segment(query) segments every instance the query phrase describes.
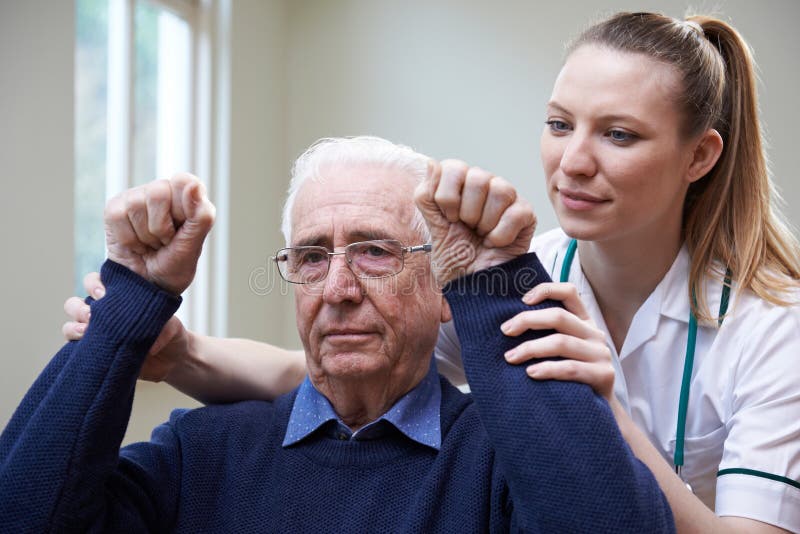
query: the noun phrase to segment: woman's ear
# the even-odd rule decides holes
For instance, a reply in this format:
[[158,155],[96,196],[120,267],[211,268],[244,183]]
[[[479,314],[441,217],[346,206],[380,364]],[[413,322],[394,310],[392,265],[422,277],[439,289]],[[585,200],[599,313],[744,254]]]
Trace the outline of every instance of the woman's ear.
[[708,129],[696,142],[692,160],[690,163],[687,176],[690,182],[695,182],[710,172],[718,160],[723,150],[723,141],[721,136],[716,129]]

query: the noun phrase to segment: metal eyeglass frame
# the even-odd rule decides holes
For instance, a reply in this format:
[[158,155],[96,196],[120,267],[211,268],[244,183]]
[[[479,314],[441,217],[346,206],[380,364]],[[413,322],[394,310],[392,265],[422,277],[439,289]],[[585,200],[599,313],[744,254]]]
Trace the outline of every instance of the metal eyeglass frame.
[[[407,246],[403,245],[401,241],[392,239],[378,239],[351,243],[346,246],[340,251],[330,251],[326,247],[318,246],[309,246],[287,247],[278,250],[271,258],[275,263],[278,272],[282,279],[289,283],[301,285],[320,282],[326,279],[330,270],[331,260],[331,256],[344,255],[347,265],[356,277],[364,279],[379,279],[394,276],[402,272],[405,266],[405,255],[417,252],[432,252],[432,244],[428,243],[417,245]],[[400,244],[400,251],[402,252],[400,269],[395,272],[379,276],[371,276],[359,274],[352,270],[352,258],[349,257],[348,251],[355,250],[351,247],[372,243],[385,243],[387,242]],[[324,275],[317,279],[305,282],[299,281],[294,281],[287,279],[280,268],[279,259],[284,251],[293,250],[298,249],[315,249],[326,254],[327,264]]]

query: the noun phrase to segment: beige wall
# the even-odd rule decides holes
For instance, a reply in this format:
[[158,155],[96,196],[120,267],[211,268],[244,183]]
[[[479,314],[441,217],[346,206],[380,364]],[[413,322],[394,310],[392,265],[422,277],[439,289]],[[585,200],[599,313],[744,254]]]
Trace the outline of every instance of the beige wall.
[[[403,2],[376,2],[372,0],[234,0],[232,14],[230,206],[219,206],[230,214],[229,282],[228,287],[228,333],[298,347],[289,297],[256,294],[249,286],[251,272],[267,266],[267,256],[282,244],[277,229],[290,163],[299,152],[319,136],[371,133],[406,143],[435,157],[459,157],[509,178],[536,207],[542,230],[557,225],[544,195],[538,152],[544,105],[561,62],[562,42],[599,15],[594,0],[548,2],[468,0],[407,0]],[[5,252],[0,267],[4,304],[0,317],[3,333],[0,355],[0,427],[6,421],[25,390],[60,342],[61,304],[71,288],[72,221],[70,201],[72,197],[72,88],[73,8],[70,2],[0,0],[0,178],[5,189],[1,218]],[[760,66],[763,119],[770,139],[769,155],[774,175],[786,198],[793,223],[800,226],[800,182],[794,178],[800,154],[794,147],[794,124],[800,124],[800,111],[793,98],[800,81],[800,67],[794,54],[800,49],[800,34],[793,27],[800,18],[800,3],[793,0],[718,0],[713,3],[750,40]],[[189,402],[166,393],[166,386],[144,386],[137,398],[131,438],[144,438],[154,423],[165,419],[171,407]],[[688,1],[603,1],[604,14],[622,9],[661,10],[679,17]]]
[[61,304],[71,291],[73,262],[73,91],[74,17],[72,3],[41,0],[18,2],[0,0],[0,186],[0,237],[3,251],[0,263],[0,293],[4,303],[0,308],[0,427],[4,427],[14,408],[62,340],[59,326],[63,320]]

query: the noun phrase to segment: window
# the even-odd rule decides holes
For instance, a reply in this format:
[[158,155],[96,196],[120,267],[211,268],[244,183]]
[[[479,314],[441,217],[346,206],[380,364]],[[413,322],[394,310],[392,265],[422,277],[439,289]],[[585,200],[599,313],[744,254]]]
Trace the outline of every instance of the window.
[[[77,0],[76,57],[75,282],[76,294],[83,294],[82,279],[86,273],[98,269],[106,255],[101,214],[106,200],[127,188],[170,176],[181,171],[189,171],[203,178],[213,197],[224,196],[226,189],[222,164],[217,166],[210,156],[215,154],[217,162],[224,161],[224,143],[210,135],[212,120],[218,120],[225,107],[215,95],[224,95],[224,84],[212,83],[213,62],[216,58],[218,74],[224,80],[224,57],[219,46],[214,46],[213,37],[221,32],[210,23],[224,10],[225,2],[211,0]],[[212,290],[210,255],[220,254],[224,257],[225,240],[216,232],[214,247],[206,246],[192,288],[186,293],[179,315],[187,327],[202,333],[211,333],[211,321],[215,319],[214,334],[224,335],[224,298],[214,305],[217,313],[213,319],[209,313]],[[225,287],[224,262],[215,263],[215,285]]]

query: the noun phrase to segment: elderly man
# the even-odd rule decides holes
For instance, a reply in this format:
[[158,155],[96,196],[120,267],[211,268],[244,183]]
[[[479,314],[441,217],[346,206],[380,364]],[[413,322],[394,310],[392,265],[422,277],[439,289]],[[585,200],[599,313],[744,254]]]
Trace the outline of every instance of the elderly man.
[[[526,378],[524,368],[507,365],[501,355],[515,343],[500,333],[500,323],[521,309],[520,295],[547,276],[535,256],[526,254],[535,219],[523,201],[489,191],[484,198],[471,199],[481,219],[449,221],[435,199],[441,167],[409,149],[376,138],[323,140],[298,159],[284,217],[288,247],[275,254],[281,275],[295,286],[298,330],[305,350],[308,377],[297,390],[272,402],[248,402],[177,412],[153,433],[151,441],[119,449],[129,415],[134,383],[148,348],[178,306],[180,293],[188,286],[214,211],[198,182],[183,176],[127,192],[110,203],[106,213],[109,259],[101,271],[108,294],[93,305],[91,324],[83,340],[66,345],[36,381],[0,439],[0,524],[10,531],[361,532],[579,532],[672,531],[671,512],[653,477],[624,444],[607,405],[584,385],[560,382],[535,383]],[[475,398],[463,394],[438,377],[431,358],[440,320],[448,320],[452,313],[462,342],[464,363]],[[415,188],[420,212],[412,207]]]

